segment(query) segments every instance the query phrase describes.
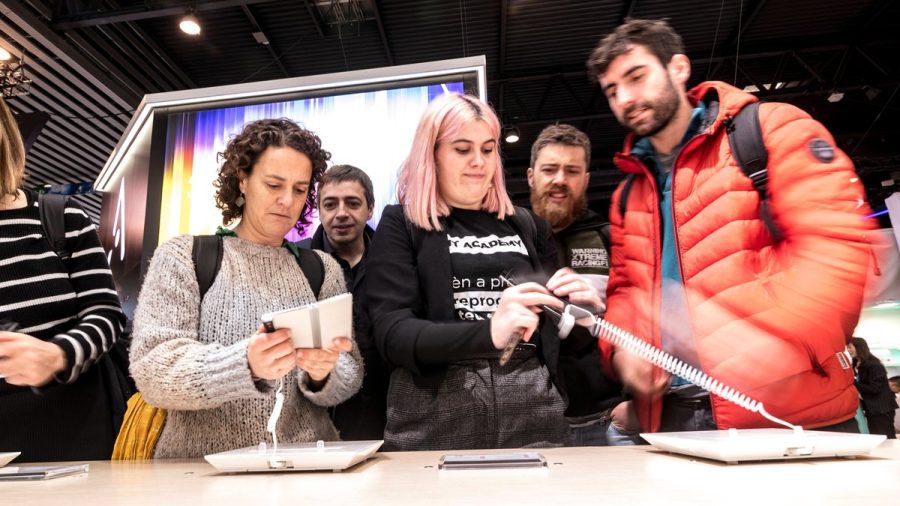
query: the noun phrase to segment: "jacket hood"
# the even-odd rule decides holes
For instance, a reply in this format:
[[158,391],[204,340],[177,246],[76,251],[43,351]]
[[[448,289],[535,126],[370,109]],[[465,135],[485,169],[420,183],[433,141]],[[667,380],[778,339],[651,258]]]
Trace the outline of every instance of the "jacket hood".
[[[734,117],[741,109],[754,102],[758,101],[757,97],[723,82],[717,81],[708,81],[700,84],[687,92],[687,96],[691,105],[695,106],[702,100],[707,106],[706,116],[700,131],[711,133],[719,129],[727,118]],[[615,153],[614,162],[621,171],[628,173],[643,173],[643,165],[630,154],[637,139],[633,133],[629,133],[626,138],[622,152]]]

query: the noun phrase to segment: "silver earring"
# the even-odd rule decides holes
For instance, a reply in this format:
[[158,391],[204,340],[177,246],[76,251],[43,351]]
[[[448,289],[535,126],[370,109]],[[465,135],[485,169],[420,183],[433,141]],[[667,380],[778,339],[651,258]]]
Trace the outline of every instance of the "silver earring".
[[245,199],[243,193],[235,200],[235,204],[238,208],[243,207],[245,203]]

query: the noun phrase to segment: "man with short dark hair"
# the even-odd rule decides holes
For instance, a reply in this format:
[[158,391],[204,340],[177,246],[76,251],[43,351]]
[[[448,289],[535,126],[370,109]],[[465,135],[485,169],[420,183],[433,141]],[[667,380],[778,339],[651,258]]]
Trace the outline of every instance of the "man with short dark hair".
[[360,288],[365,276],[365,260],[368,247],[374,231],[366,222],[373,217],[374,195],[372,181],[365,172],[351,165],[334,165],[324,173],[318,187],[318,213],[321,224],[311,238],[296,243],[301,247],[317,249],[330,253],[342,267],[348,290],[353,294],[354,332],[366,369],[362,387],[356,395],[332,409],[332,418],[343,440],[382,440],[386,413],[386,393],[388,378],[386,368],[369,337],[369,325]]
[[374,231],[366,222],[372,218],[374,206],[373,185],[368,175],[360,169],[350,165],[335,165],[328,169],[323,175],[318,187],[318,213],[321,224],[316,230],[312,238],[298,242],[298,246],[321,250],[332,254],[342,267],[349,291],[354,292],[364,274],[364,259],[368,244]]
[[[631,132],[614,162],[628,176],[613,195],[610,213],[612,249],[606,319],[758,401],[775,417],[809,428],[856,431],[854,416],[858,400],[844,346],[858,319],[871,248],[864,192],[849,158],[837,148],[827,130],[801,110],[788,104],[764,103],[754,110],[756,97],[722,82],[705,82],[687,91],[691,67],[678,34],[663,20],[629,20],[601,41],[587,62],[591,74],[598,81],[617,120]],[[657,369],[629,352],[602,343],[601,353],[634,395],[643,431],[695,430],[777,426],[772,421]],[[759,171],[745,173],[730,145],[755,133],[764,145],[768,163]],[[734,132],[736,115],[749,106],[757,125]]]
[[[889,383],[891,391],[895,394],[895,399],[898,406],[900,406],[900,376],[894,376],[889,378]],[[900,407],[895,410],[894,423],[894,427],[896,433],[900,434]]]
[[[589,168],[591,145],[587,135],[571,125],[555,124],[545,127],[531,147],[531,166],[527,170],[528,183],[531,190],[532,210],[551,224],[561,267],[568,267],[588,279],[597,290],[604,302],[608,275],[608,225],[594,212],[587,208],[587,189],[590,177]],[[568,403],[566,415],[570,425],[569,444],[574,446],[634,444],[637,436],[628,429],[637,429],[627,421],[628,404],[623,401],[622,386],[605,376],[600,367],[600,359],[596,341],[585,332],[577,330],[561,343],[559,369],[566,384]]]

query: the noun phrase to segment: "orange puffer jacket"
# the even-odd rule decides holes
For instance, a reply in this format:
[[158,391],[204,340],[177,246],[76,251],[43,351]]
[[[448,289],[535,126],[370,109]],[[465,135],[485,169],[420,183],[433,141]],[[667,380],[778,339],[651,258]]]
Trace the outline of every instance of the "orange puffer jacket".
[[[724,120],[758,99],[726,84],[708,81],[688,92],[693,104],[702,99],[708,103],[708,116],[701,133],[686,143],[675,162],[672,194],[676,240],[693,338],[703,372],[763,403],[770,414],[811,429],[852,419],[859,401],[851,370],[838,358],[858,320],[871,248],[866,232],[873,226],[862,217],[870,210],[850,159],[834,146],[833,138],[822,125],[794,106],[778,103],[762,104],[758,113],[768,153],[768,184],[772,217],[785,238],[775,244],[759,215],[759,196],[730,153]],[[634,139],[628,137],[624,152],[616,155],[616,165],[624,172],[637,174],[628,197],[625,217],[620,212],[621,184],[613,196],[610,214],[612,250],[606,319],[660,347],[660,335],[660,287],[661,230],[658,195],[654,176],[630,151]],[[774,426],[763,417],[712,395],[714,417],[719,429]],[[661,411],[661,399],[636,398],[636,406],[643,430],[658,431]],[[607,365],[614,349],[604,341],[600,347]]]

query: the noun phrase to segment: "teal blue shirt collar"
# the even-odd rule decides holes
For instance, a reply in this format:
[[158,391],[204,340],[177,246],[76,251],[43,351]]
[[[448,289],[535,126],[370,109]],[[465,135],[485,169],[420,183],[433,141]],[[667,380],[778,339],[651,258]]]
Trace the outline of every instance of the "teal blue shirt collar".
[[[679,150],[685,143],[699,133],[701,127],[707,111],[707,105],[702,101],[697,104],[692,112],[690,121],[687,129],[681,140],[674,150],[675,151]],[[649,137],[642,137],[635,142],[630,152],[643,161],[655,160],[656,153]],[[654,165],[654,172],[655,170],[655,162]]]

